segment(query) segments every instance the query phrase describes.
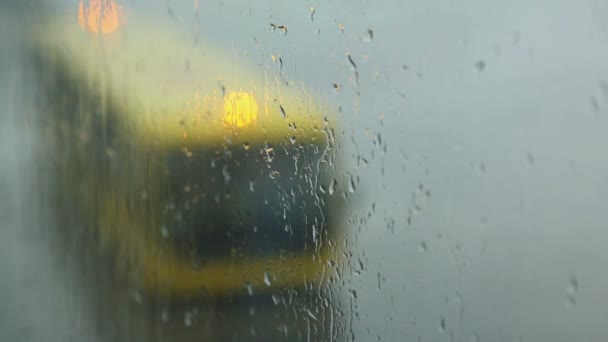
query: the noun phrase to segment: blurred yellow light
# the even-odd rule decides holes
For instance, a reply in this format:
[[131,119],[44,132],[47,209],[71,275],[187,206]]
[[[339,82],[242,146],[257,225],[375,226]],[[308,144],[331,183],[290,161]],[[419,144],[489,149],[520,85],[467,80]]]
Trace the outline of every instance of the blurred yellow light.
[[231,92],[224,98],[224,121],[229,124],[238,127],[243,127],[248,126],[255,122],[258,114],[258,106],[255,100],[251,94],[243,92]]
[[78,7],[78,21],[81,27],[85,28],[92,32],[100,32],[104,34],[111,33],[117,30],[124,20],[122,9],[114,0],[89,0],[87,6],[84,0],[80,0]]

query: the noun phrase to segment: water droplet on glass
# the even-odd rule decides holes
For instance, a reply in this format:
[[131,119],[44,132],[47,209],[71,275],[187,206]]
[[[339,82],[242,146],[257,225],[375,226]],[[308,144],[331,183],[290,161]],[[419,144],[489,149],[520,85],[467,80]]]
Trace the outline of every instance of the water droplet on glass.
[[531,153],[527,153],[527,162],[530,164],[534,164],[535,162],[535,158],[533,154]]
[[253,286],[248,282],[245,283],[245,288],[247,292],[248,295],[251,296],[253,295]]
[[337,183],[336,179],[332,179],[329,186],[329,194],[331,195],[335,192],[337,187]]
[[286,35],[287,33],[287,27],[284,25],[278,25],[271,23],[270,22],[271,31],[274,31],[278,29],[283,35]]
[[576,305],[576,295],[578,291],[579,287],[579,283],[577,278],[576,276],[572,274],[569,279],[568,284],[566,289],[567,295],[567,303],[570,308],[575,307]]
[[383,290],[382,289],[382,283],[383,277],[382,277],[380,272],[378,272],[377,275],[377,286],[376,290],[379,291]]
[[484,71],[486,66],[485,61],[481,60],[480,60],[475,63],[475,65],[476,69],[480,72]]
[[446,328],[446,321],[444,317],[442,315],[440,318],[439,331],[441,332],[445,332]]
[[192,326],[192,313],[189,311],[187,311],[184,315],[184,323],[186,327],[188,327]]
[[312,319],[316,321],[318,320],[316,316],[308,309],[306,309],[308,316],[312,318]]
[[134,301],[138,304],[141,304],[143,301],[143,297],[139,291],[134,291],[133,296]]
[[372,28],[368,29],[366,33],[360,37],[361,41],[366,42],[370,42],[373,40],[374,36],[373,30],[371,29]]
[[273,160],[275,155],[274,152],[274,147],[271,145],[267,145],[264,149],[264,151],[266,155],[266,159],[268,163],[271,163]]
[[162,225],[160,229],[161,233],[161,236],[164,238],[168,238],[169,236],[169,232],[168,228],[164,225]]
[[246,150],[249,150],[250,148],[250,144],[248,142],[244,142],[243,144],[243,148]]
[[227,184],[229,183],[231,179],[230,174],[228,171],[228,169],[227,165],[224,165],[222,169],[222,174],[224,178],[225,184]]
[[280,299],[278,295],[274,294],[272,296],[272,300],[274,304],[274,305],[278,305],[280,303]]
[[600,107],[599,104],[598,100],[595,96],[591,96],[590,101],[591,106],[594,112],[599,112]]
[[348,184],[348,190],[350,193],[354,193],[356,190],[355,182],[354,178],[351,177],[351,179]]
[[267,286],[270,286],[271,284],[271,278],[268,272],[264,272],[263,276],[264,282]]
[[169,318],[169,313],[167,309],[168,308],[163,308],[161,312],[161,318],[162,322],[168,322],[170,317]]

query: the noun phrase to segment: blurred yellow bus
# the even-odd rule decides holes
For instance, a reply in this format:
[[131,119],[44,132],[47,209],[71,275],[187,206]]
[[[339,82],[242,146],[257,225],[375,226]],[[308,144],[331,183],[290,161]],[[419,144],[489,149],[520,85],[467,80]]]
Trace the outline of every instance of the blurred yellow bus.
[[54,166],[51,176],[57,181],[56,197],[86,217],[86,233],[94,237],[96,244],[82,248],[98,248],[113,264],[113,268],[133,286],[151,295],[188,298],[204,295],[218,297],[267,292],[284,288],[306,288],[328,279],[328,267],[340,257],[336,245],[341,238],[335,159],[337,153],[335,133],[336,119],[328,105],[298,85],[279,85],[264,72],[220,47],[205,43],[192,44],[188,34],[159,19],[130,16],[128,23],[119,15],[120,7],[101,9],[81,4],[76,17],[48,19],[34,28],[32,50],[48,104],[44,111],[44,134],[53,153],[48,156]]

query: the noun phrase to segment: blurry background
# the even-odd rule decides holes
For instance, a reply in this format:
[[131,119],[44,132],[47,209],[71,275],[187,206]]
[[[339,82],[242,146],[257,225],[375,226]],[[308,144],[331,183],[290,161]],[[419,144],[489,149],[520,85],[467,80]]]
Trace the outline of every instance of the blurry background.
[[[607,339],[608,277],[603,273],[608,259],[605,204],[608,193],[608,158],[605,151],[608,116],[608,4],[601,1],[387,1],[201,1],[199,34],[206,40],[232,48],[235,55],[244,56],[271,76],[300,82],[329,98],[339,113],[341,146],[348,154],[346,170],[338,185],[353,207],[347,227],[356,250],[351,267],[343,271],[349,281],[345,291],[352,307],[345,339],[400,341],[603,341]],[[84,294],[66,263],[52,263],[45,227],[37,229],[44,220],[33,216],[29,204],[36,195],[28,162],[36,143],[24,114],[31,110],[32,89],[21,76],[20,33],[39,7],[3,0],[1,10],[0,181],[0,340],[31,341],[94,340]],[[196,34],[192,1],[131,1],[122,2],[129,10],[166,14]],[[47,1],[48,11],[75,11],[75,1]],[[287,33],[272,29],[270,24],[287,26]],[[281,56],[282,67],[273,60],[272,56]]]

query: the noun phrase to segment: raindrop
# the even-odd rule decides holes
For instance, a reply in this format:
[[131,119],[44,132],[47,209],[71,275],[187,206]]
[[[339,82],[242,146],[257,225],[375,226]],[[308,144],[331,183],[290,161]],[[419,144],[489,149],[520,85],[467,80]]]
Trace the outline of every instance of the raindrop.
[[423,252],[427,252],[428,250],[428,246],[426,242],[424,241],[422,241],[419,245],[420,251]]
[[598,112],[600,108],[599,105],[599,103],[596,97],[595,96],[591,96],[590,101],[592,109],[596,112]]
[[351,53],[347,54],[347,58],[349,62],[353,68],[354,71],[355,69],[356,71],[357,67],[355,63],[352,58],[351,54],[349,54]]
[[310,20],[311,22],[314,21],[314,16],[316,12],[315,8],[314,7],[310,7]]
[[171,7],[167,7],[167,13],[170,18],[174,20],[177,20],[177,17],[174,12],[172,8]]
[[286,324],[283,324],[282,326],[278,328],[279,331],[283,331],[283,332],[285,335],[286,338],[288,335],[288,328]]
[[275,179],[280,176],[280,172],[275,170],[271,170],[269,174],[269,176],[271,179]]
[[264,283],[268,286],[272,285],[271,284],[271,278],[268,272],[265,271],[263,275]]
[[168,308],[163,308],[161,312],[161,318],[162,322],[168,322],[170,317],[169,318],[169,313],[167,309]]
[[348,184],[348,190],[350,193],[354,193],[356,190],[355,181],[351,176],[351,178]]
[[568,284],[566,289],[567,293],[567,303],[570,308],[575,307],[576,305],[576,295],[578,291],[579,287],[579,283],[577,277],[573,274],[572,274],[569,279]]
[[223,165],[225,166],[222,169],[222,174],[224,178],[225,184],[227,184],[229,183],[231,179],[230,174],[229,174],[227,165]]
[[255,185],[253,180],[252,178],[249,182],[249,188],[251,192],[254,192],[254,185]]
[[282,69],[283,63],[282,58],[280,56],[272,55],[271,58],[275,63],[279,64],[279,69]]
[[379,291],[383,290],[382,289],[382,280],[380,272],[378,272],[377,275],[377,286],[376,290]]
[[359,38],[364,42],[370,42],[373,40],[374,36],[373,30],[371,28],[367,30],[366,34],[365,34]]
[[336,179],[332,179],[329,186],[329,194],[331,195],[335,192],[337,187],[337,183]]
[[486,66],[485,61],[481,60],[480,60],[475,63],[475,66],[479,72],[485,71],[484,70]]
[[274,148],[272,145],[268,145],[264,148],[263,152],[264,151],[266,155],[266,161],[270,164],[273,160],[275,156],[274,152]]
[[143,297],[139,291],[135,291],[133,294],[133,298],[134,300],[137,304],[141,304],[143,301]]
[[244,142],[243,144],[243,148],[246,150],[249,150],[250,148],[250,144],[248,142]]
[[440,318],[439,331],[441,332],[445,332],[446,328],[446,321],[444,317],[442,315]]
[[280,303],[280,299],[278,295],[274,294],[272,296],[272,300],[274,304],[274,305],[278,305]]
[[245,287],[249,296],[252,296],[253,294],[253,286],[248,282],[246,282],[245,285]]
[[535,158],[533,154],[531,153],[527,153],[527,159],[528,163],[532,165],[533,164],[535,163]]
[[521,36],[520,38],[520,33],[516,31],[514,32],[513,33],[513,38],[512,36],[513,40],[512,38],[513,45],[517,45],[519,43]]
[[271,30],[272,31],[274,31],[278,29],[284,35],[288,34],[287,33],[287,27],[284,25],[278,25],[271,23],[270,22]]
[[162,225],[160,229],[161,233],[161,235],[163,238],[167,238],[169,237],[169,233],[168,228],[164,225]]
[[308,309],[306,309],[308,316],[312,318],[313,320],[318,321],[317,317]]
[[188,327],[192,326],[192,313],[189,311],[187,311],[184,315],[184,323],[186,327]]

